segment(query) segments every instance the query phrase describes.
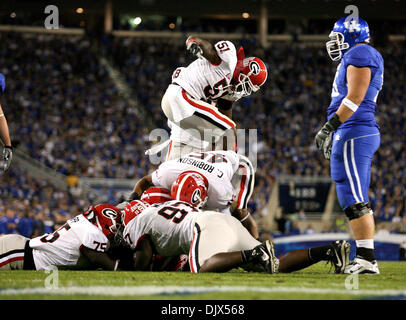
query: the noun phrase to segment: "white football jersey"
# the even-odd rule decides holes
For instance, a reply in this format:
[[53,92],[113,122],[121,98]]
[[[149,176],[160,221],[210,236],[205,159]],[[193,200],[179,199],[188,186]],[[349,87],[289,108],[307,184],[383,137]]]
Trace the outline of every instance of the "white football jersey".
[[180,255],[188,252],[193,238],[193,230],[195,217],[201,212],[188,203],[180,201],[171,201],[160,204],[156,204],[149,207],[144,210],[129,222],[124,229],[123,236],[126,242],[134,249],[138,246],[139,242],[146,236],[150,236],[155,248],[159,255],[164,257]]
[[209,102],[214,101],[219,98],[227,96],[227,91],[222,88],[229,85],[237,64],[237,58],[236,49],[233,43],[229,41],[219,41],[213,46],[221,60],[220,65],[215,65],[204,58],[197,59],[188,66],[177,68],[172,75],[172,83],[178,83],[189,95],[198,100],[203,100]]
[[152,183],[156,186],[162,187],[170,190],[173,183],[175,182],[179,175],[186,171],[195,171],[206,177],[208,181],[208,200],[204,208],[206,210],[221,210],[229,206],[235,198],[235,190],[231,182],[233,176],[238,169],[239,163],[238,155],[233,151],[222,151],[194,152],[188,154],[181,158],[167,161],[161,164],[157,170],[152,173]]
[[109,241],[102,231],[90,222],[81,214],[68,220],[63,226],[51,234],[47,234],[31,239],[29,244],[33,251],[33,259],[37,270],[46,270],[52,268],[52,266],[65,266],[76,265],[80,255],[80,248],[82,245],[91,249],[102,252],[108,251]]

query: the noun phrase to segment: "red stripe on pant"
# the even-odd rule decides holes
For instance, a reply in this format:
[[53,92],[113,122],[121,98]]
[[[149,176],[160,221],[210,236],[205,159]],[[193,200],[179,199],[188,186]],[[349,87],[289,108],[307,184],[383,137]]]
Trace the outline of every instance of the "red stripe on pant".
[[24,256],[20,256],[22,257],[15,257],[8,259],[5,261],[1,263],[0,262],[0,267],[4,266],[5,265],[16,261],[23,260],[24,260]]
[[166,159],[167,161],[169,158],[172,147],[173,141],[171,140],[170,142],[168,151]]
[[241,199],[243,194],[245,190],[245,184],[247,176],[247,171],[246,167],[242,166],[240,166],[241,169],[242,167],[244,172],[243,174],[240,185],[240,190],[237,203],[237,208],[239,208],[241,203]]
[[182,89],[182,95],[185,100],[190,104],[195,107],[201,110],[208,112],[213,115],[220,121],[225,123],[230,127],[235,127],[235,124],[228,119],[222,116],[218,113],[216,112],[212,109],[203,105],[199,105],[199,104],[193,101],[187,96],[186,91]]
[[198,272],[195,268],[195,266],[193,262],[194,259],[193,250],[195,244],[196,238],[196,232],[193,232],[193,238],[192,243],[190,247],[189,254],[189,263],[190,269],[192,273],[196,273]]

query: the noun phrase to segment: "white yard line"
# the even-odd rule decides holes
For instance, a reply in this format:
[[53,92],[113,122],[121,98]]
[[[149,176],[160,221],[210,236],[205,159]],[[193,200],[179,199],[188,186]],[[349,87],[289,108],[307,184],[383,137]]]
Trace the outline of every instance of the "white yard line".
[[70,287],[63,287],[52,289],[42,287],[32,288],[26,288],[0,289],[0,295],[27,295],[31,294],[38,295],[78,295],[76,294],[89,295],[116,296],[149,295],[166,295],[170,294],[175,295],[195,294],[217,292],[248,292],[271,293],[299,293],[322,294],[363,295],[378,296],[395,296],[402,295],[406,296],[406,290],[357,290],[335,289],[312,288],[298,287],[260,287],[238,286],[215,286],[207,287],[201,286],[197,287],[189,286],[182,287],[178,286],[89,286],[80,287],[75,285]]

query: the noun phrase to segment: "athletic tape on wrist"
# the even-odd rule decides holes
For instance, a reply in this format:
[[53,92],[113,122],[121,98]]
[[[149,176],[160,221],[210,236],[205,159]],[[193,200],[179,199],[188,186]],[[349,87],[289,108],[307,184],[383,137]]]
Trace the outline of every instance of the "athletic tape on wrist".
[[357,110],[359,106],[350,100],[346,98],[345,97],[342,101],[343,104],[349,108],[354,112]]

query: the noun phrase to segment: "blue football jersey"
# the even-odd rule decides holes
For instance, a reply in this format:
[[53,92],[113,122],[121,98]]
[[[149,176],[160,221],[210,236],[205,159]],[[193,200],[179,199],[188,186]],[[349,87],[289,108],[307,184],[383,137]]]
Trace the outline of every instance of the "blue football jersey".
[[334,79],[332,92],[331,95],[332,98],[331,103],[327,111],[328,115],[328,120],[335,113],[340,106],[342,101],[347,95],[347,81],[346,74],[347,68],[350,64],[356,67],[369,67],[371,70],[371,79],[369,87],[363,100],[354,114],[343,124],[339,127],[347,127],[355,125],[362,125],[375,126],[379,128],[377,124],[374,116],[377,104],[376,103],[378,95],[383,86],[384,62],[380,53],[374,48],[366,44],[362,44],[353,47],[346,52],[337,68],[336,74]]

